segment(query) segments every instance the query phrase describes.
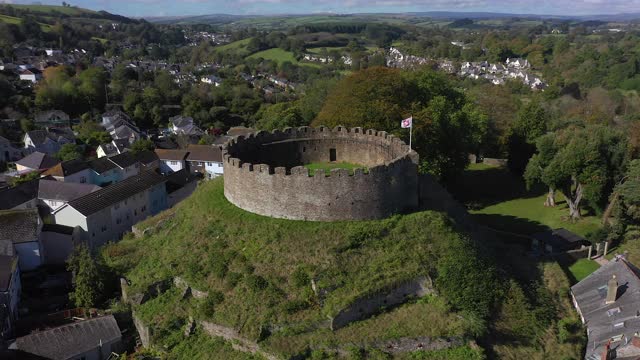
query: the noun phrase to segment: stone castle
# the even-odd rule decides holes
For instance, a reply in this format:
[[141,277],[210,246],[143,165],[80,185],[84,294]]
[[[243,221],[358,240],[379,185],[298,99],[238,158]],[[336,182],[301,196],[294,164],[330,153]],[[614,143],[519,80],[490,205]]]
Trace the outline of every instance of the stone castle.
[[[226,146],[223,153],[224,179],[224,194],[229,201],[242,209],[258,214],[276,218],[319,221],[360,220],[385,218],[393,214],[415,209],[418,205],[418,155],[399,139],[385,132],[358,128],[349,129],[339,126],[333,129],[304,127],[292,128],[270,132],[261,131],[231,140]],[[328,176],[321,170],[317,170],[312,175],[304,165],[318,162],[347,162],[364,166],[368,170],[358,169],[352,172],[346,169],[333,169]]]

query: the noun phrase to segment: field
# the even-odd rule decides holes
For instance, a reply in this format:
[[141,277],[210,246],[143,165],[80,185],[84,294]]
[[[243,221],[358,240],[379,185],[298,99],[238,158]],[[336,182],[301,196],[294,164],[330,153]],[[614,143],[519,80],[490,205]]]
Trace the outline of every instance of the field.
[[330,174],[331,169],[345,169],[350,170],[350,173],[353,174],[353,170],[360,168],[366,171],[366,167],[358,164],[354,164],[345,162],[332,163],[322,162],[312,163],[304,166],[309,169],[311,175],[315,174],[316,170],[324,170],[326,175]]
[[229,44],[222,45],[215,48],[216,51],[227,52],[237,53],[238,55],[245,56],[249,54],[249,52],[246,48],[252,38],[248,38],[241,40],[229,43]]
[[595,261],[586,259],[580,259],[570,266],[569,270],[573,276],[576,282],[578,282],[585,278],[599,268],[599,265]]
[[507,169],[493,167],[482,164],[472,164],[461,179],[454,185],[453,190],[454,196],[467,205],[476,220],[495,229],[527,235],[550,229],[563,227],[580,235],[587,237],[600,227],[600,219],[583,209],[583,218],[576,222],[568,221],[568,208],[561,193],[556,194],[557,206],[552,208],[543,206],[546,195],[546,189],[542,187],[527,190],[523,180],[512,174]]
[[[181,335],[188,315],[238,329],[244,337],[256,340],[263,338],[263,328],[278,329],[259,343],[271,352],[289,356],[303,352],[312,344],[323,347],[354,344],[365,345],[405,336],[465,336],[477,325],[462,313],[453,312],[445,302],[444,292],[436,299],[427,298],[385,311],[377,316],[334,332],[327,330],[327,316],[334,316],[343,308],[357,299],[423,274],[432,274],[442,259],[453,259],[469,250],[469,245],[451,226],[447,218],[438,213],[428,211],[374,221],[324,223],[273,219],[246,212],[230,204],[223,195],[223,178],[201,184],[193,195],[173,209],[140,224],[141,228],[166,220],[161,230],[141,238],[127,237],[118,243],[108,246],[103,253],[109,266],[132,282],[130,293],[142,290],[156,281],[180,275],[195,288],[210,292],[208,300],[187,299],[183,301],[177,290],[172,290],[134,309],[142,319],[154,326],[158,343],[167,345],[171,353],[174,347],[182,346]],[[323,295],[319,302],[310,284],[311,278]]]
[[[21,18],[4,15],[0,14],[0,21],[10,24],[14,24],[18,25],[22,22]],[[42,31],[46,32],[50,31],[51,27],[50,25],[40,23],[40,28],[41,26]]]
[[252,59],[262,58],[266,60],[270,60],[281,64],[285,62],[289,62],[293,64],[304,66],[315,67],[317,68],[323,66],[316,63],[304,62],[300,62],[295,58],[293,53],[279,48],[273,48],[267,50],[261,51],[248,56],[248,58],[254,58]]
[[95,14],[96,12],[92,10],[82,8],[74,7],[67,7],[52,5],[33,5],[15,4],[9,5],[17,9],[26,10],[43,15],[51,15],[51,12],[54,11],[65,14],[65,15],[76,16],[87,14]]

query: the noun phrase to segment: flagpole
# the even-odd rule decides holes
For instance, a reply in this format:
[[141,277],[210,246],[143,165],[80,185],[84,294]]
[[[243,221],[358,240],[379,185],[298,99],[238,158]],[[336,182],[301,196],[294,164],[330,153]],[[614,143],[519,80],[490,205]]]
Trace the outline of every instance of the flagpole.
[[412,118],[410,129],[410,139],[409,144],[410,150],[411,152],[412,144],[412,133],[413,123],[412,114],[411,116],[411,120]]

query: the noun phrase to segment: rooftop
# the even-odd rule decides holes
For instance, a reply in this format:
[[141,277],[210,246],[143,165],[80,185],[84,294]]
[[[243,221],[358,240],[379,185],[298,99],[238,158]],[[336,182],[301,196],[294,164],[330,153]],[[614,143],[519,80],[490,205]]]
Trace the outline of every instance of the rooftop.
[[11,188],[5,189],[0,191],[0,210],[8,210],[37,198],[39,187],[39,179],[35,179],[23,183]]
[[42,174],[49,175],[59,177],[63,177],[68,176],[89,168],[88,164],[86,161],[79,159],[72,160],[64,161],[50,168]]
[[60,162],[56,159],[44,153],[40,152],[35,152],[31,154],[16,162],[16,164],[32,169],[38,169],[38,170],[51,168]]
[[12,275],[17,264],[17,257],[14,256],[0,255],[0,292],[4,292],[8,290]]
[[88,216],[119,202],[123,201],[134,195],[166,181],[163,176],[152,170],[148,170],[119,182],[106,187],[102,189],[71,201],[67,204],[82,214]]
[[[581,314],[588,329],[588,337],[587,356],[594,353],[600,354],[604,346],[611,338],[621,335],[626,339],[631,340],[635,333],[640,331],[640,270],[622,258],[616,258],[601,267],[589,276],[573,286],[571,290]],[[604,303],[607,296],[607,283],[615,275],[618,284],[616,301],[609,304]],[[612,347],[616,346],[615,342]]]
[[40,180],[40,183],[38,193],[38,199],[59,200],[67,202],[101,189],[101,187],[95,185],[57,181],[53,180]]
[[30,209],[26,210],[6,210],[0,211],[0,233],[0,240],[7,240],[11,241],[15,244],[18,243],[29,242],[37,240],[40,221],[40,218],[37,209]]
[[552,247],[556,251],[567,251],[583,245],[587,246],[591,244],[587,239],[568,230],[563,228],[557,228],[559,229],[550,230],[533,234],[532,237]]
[[53,359],[69,359],[98,347],[101,342],[106,343],[121,339],[121,332],[113,315],[108,315],[61,326],[48,330],[31,334],[23,337],[17,338],[10,348],[24,351],[33,354]]
[[208,161],[222,163],[222,151],[219,146],[201,145],[194,145],[190,144],[187,148],[188,153],[190,154],[186,157],[188,161]]
[[104,173],[117,167],[118,166],[107,157],[102,157],[97,159],[88,162],[88,166],[97,173],[100,174]]
[[169,149],[156,149],[155,152],[159,159],[164,160],[185,160],[186,157],[188,153],[186,150],[181,150],[175,149],[177,150]]

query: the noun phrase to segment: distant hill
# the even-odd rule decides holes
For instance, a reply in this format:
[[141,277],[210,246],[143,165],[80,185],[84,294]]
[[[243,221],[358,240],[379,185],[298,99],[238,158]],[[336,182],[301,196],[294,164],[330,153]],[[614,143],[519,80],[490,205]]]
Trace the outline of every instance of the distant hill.
[[220,25],[229,24],[243,20],[241,25],[249,25],[252,18],[259,23],[271,18],[297,18],[301,20],[313,22],[313,18],[322,17],[340,18],[345,21],[353,20],[364,17],[392,18],[397,21],[403,19],[408,20],[412,18],[429,18],[455,21],[465,19],[477,20],[518,18],[525,19],[552,20],[595,21],[611,22],[616,21],[628,21],[640,19],[640,13],[589,15],[574,16],[570,15],[523,14],[486,12],[463,12],[434,11],[430,12],[392,13],[373,13],[335,14],[261,15],[247,15],[213,14],[190,16],[146,17],[145,19],[151,22],[169,24],[207,24]]
[[137,20],[104,11],[96,11],[88,9],[71,6],[45,5],[2,4],[0,6],[0,14],[7,16],[18,18],[28,15],[32,15],[46,19],[51,18],[67,18],[80,19],[99,20],[123,23],[139,22]]

